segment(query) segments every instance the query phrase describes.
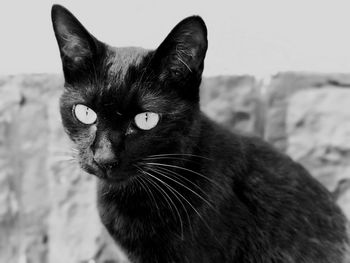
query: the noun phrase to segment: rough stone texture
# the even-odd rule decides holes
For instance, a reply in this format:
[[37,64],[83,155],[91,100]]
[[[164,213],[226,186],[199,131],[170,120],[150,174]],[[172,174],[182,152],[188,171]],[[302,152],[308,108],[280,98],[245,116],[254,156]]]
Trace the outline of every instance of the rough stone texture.
[[[106,233],[99,220],[95,202],[95,178],[82,172],[71,157],[74,152],[61,126],[58,108],[58,97],[62,90],[63,78],[56,75],[28,75],[12,77],[0,77],[0,262],[32,263],[87,263],[96,262],[103,263],[112,262],[116,263],[127,262],[125,257]],[[309,169],[329,190],[337,192],[338,202],[348,216],[350,216],[350,171],[350,112],[347,105],[350,100],[350,75],[325,75],[298,73],[283,73],[264,80],[257,79],[251,76],[223,76],[204,79],[201,90],[202,108],[210,117],[234,130],[247,134],[257,135],[265,138],[279,149],[286,152]]]
[[[4,77],[0,79],[0,254],[0,262],[41,263],[47,262],[54,263],[69,263],[86,262],[97,255],[106,260],[101,262],[106,262],[113,257],[117,259],[122,259],[119,249],[108,249],[115,252],[105,253],[106,235],[103,230],[98,217],[95,202],[95,180],[92,176],[81,172],[76,163],[70,158],[72,151],[67,138],[63,131],[58,110],[58,97],[62,90],[63,82],[61,77],[54,75],[36,75],[30,76]],[[113,242],[108,241],[108,246],[114,246]]]
[[[20,179],[18,178],[16,154],[17,150],[16,147],[10,139],[10,135],[13,131],[13,124],[15,116],[19,109],[20,95],[18,90],[13,89],[11,85],[6,85],[0,89],[0,173],[0,253],[0,262],[11,262],[11,260],[18,261],[20,252],[20,241],[19,237],[21,230],[20,231],[19,212],[19,195],[20,191],[19,184]],[[4,84],[0,82],[0,86]]]
[[[350,89],[346,89],[332,86],[326,86],[321,89],[310,89],[297,92],[289,98],[286,122],[287,128],[287,153],[302,164],[320,181],[330,190],[334,191],[338,184],[343,179],[350,179],[350,113],[349,109],[350,93]],[[350,207],[342,201],[341,204],[349,218],[350,216]]]
[[48,234],[50,238],[48,262],[79,262],[93,257],[96,252],[97,244],[101,228],[96,211],[95,200],[95,181],[93,177],[82,172],[75,161],[71,156],[75,154],[62,128],[58,107],[58,95],[63,87],[57,87],[58,93],[48,99],[47,104],[53,107],[48,107],[49,123],[50,131],[48,141],[50,142],[49,147],[48,164],[51,177],[49,183],[51,198],[51,212],[49,218],[49,229]]
[[262,136],[264,128],[263,125],[264,116],[260,114],[263,113],[262,107],[263,108],[260,84],[253,76],[240,76],[236,77],[228,76],[220,76],[218,77],[208,78],[203,81],[201,89],[201,101],[202,109],[209,117],[226,126],[231,130],[239,131],[243,133],[247,133]]
[[342,74],[322,74],[302,73],[290,72],[288,73],[280,73],[272,77],[270,82],[266,90],[267,104],[265,130],[264,138],[273,144],[274,146],[282,151],[286,151],[287,146],[286,144],[287,140],[286,127],[286,117],[289,97],[300,90],[315,89],[320,89],[331,85],[335,87],[350,88],[350,75]]

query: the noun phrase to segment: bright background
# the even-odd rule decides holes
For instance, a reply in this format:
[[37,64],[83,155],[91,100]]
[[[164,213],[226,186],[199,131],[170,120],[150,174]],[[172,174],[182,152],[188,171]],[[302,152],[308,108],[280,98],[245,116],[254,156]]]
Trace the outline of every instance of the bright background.
[[62,72],[57,45],[55,41],[50,19],[50,10],[53,3],[62,4],[78,17],[85,27],[100,40],[115,46],[140,46],[153,49],[158,46],[171,29],[181,20],[189,15],[196,14],[201,15],[206,22],[209,32],[209,47],[204,75],[239,74],[248,73],[258,75],[270,74],[280,71],[350,72],[350,1],[326,0],[263,0],[251,1],[247,0],[209,1],[191,1],[187,0],[165,1],[107,1],[59,0],[55,1],[41,0],[29,1],[3,0],[0,4],[0,74]]

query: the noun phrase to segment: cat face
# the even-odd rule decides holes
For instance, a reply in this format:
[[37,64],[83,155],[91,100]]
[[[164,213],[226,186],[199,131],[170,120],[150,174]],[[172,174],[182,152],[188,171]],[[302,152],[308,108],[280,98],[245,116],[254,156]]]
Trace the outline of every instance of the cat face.
[[126,181],[137,174],[137,165],[145,158],[159,154],[183,153],[191,148],[191,142],[199,131],[196,125],[196,117],[199,113],[199,88],[207,45],[206,27],[201,18],[193,16],[181,21],[170,33],[157,49],[153,51],[137,48],[113,48],[99,41],[89,33],[69,11],[59,5],[52,8],[52,21],[61,56],[65,81],[65,89],[60,101],[60,110],[65,130],[74,143],[79,152],[79,163],[83,169],[101,178],[115,182]]

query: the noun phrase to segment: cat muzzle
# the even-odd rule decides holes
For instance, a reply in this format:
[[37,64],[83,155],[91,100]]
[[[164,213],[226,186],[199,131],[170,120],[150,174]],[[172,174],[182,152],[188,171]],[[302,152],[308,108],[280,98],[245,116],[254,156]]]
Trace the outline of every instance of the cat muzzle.
[[100,168],[105,172],[107,172],[111,170],[112,170],[118,166],[119,162],[116,160],[115,160],[111,162],[99,162],[95,160],[95,161]]

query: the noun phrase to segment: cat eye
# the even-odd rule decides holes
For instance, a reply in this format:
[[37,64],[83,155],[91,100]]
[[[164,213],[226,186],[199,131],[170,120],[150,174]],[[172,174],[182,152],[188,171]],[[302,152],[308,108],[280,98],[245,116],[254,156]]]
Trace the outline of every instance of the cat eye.
[[134,119],[135,123],[137,127],[143,130],[149,130],[155,127],[157,124],[159,120],[159,114],[151,112],[142,112],[144,113],[137,114]]
[[81,122],[88,125],[92,124],[96,121],[97,117],[97,115],[93,110],[86,106],[81,104],[76,104],[74,107],[73,112],[76,118]]

